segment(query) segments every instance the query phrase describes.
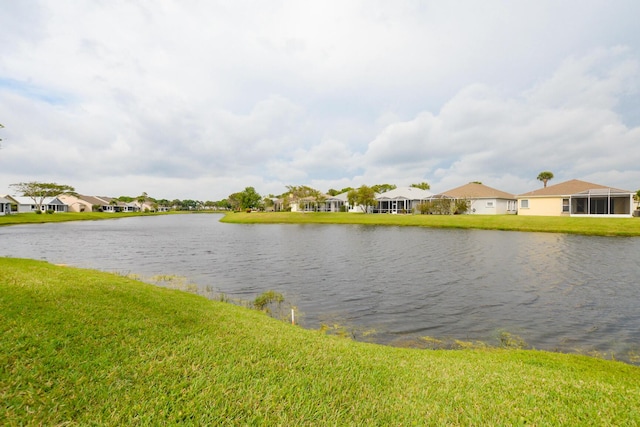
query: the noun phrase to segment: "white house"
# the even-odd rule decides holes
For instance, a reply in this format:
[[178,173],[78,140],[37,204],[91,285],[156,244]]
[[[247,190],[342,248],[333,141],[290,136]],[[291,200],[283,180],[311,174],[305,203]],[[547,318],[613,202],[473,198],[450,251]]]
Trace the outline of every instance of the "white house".
[[401,213],[412,213],[417,206],[420,204],[431,199],[435,195],[429,191],[414,187],[399,187],[394,189],[377,195],[376,198],[377,204],[373,209],[373,213],[390,213],[394,214]]
[[12,213],[12,207],[11,209],[12,204],[16,204],[13,201],[6,197],[0,196],[0,215],[8,215]]
[[[42,200],[41,211],[44,212],[50,211],[57,212],[68,212],[68,205],[61,200],[57,197],[46,197]],[[17,213],[23,213],[34,212],[37,210],[37,206],[35,202],[31,197],[21,196],[12,197],[17,203]]]
[[491,215],[500,214],[517,214],[517,197],[512,194],[492,188],[483,184],[475,182],[472,182],[438,194],[447,198],[468,201],[469,207],[466,214],[487,214]]

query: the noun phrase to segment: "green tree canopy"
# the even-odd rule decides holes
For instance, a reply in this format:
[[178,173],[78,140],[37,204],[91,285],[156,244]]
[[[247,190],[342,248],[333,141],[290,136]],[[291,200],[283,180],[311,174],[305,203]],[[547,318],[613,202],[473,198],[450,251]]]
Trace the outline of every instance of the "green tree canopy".
[[68,185],[63,185],[55,183],[45,183],[33,181],[31,182],[22,182],[9,185],[25,197],[30,197],[34,202],[38,211],[42,210],[42,205],[45,198],[54,197],[66,193],[72,193],[76,190]]
[[420,182],[422,183],[412,184],[411,183],[410,187],[418,188],[424,190],[430,190],[430,185],[426,182]]
[[376,204],[376,193],[373,188],[363,185],[355,190],[349,190],[347,197],[350,205],[355,206],[360,206],[363,212],[367,213],[369,209],[368,208]]
[[241,210],[252,209],[260,207],[262,198],[255,190],[254,187],[247,187],[241,192],[234,193],[228,196],[227,200],[231,207],[235,210]]
[[552,172],[548,171],[543,171],[542,173],[541,171],[537,177],[538,180],[543,182],[545,189],[547,186],[547,182],[552,179],[554,178],[554,176]]
[[370,187],[376,193],[380,194],[397,188],[397,186],[392,184],[377,184]]
[[298,200],[303,198],[312,197],[316,199],[323,199],[324,195],[318,190],[311,187],[302,185],[303,186],[295,186],[289,185],[291,186],[287,186],[288,191],[289,192],[285,194],[289,194],[293,200]]

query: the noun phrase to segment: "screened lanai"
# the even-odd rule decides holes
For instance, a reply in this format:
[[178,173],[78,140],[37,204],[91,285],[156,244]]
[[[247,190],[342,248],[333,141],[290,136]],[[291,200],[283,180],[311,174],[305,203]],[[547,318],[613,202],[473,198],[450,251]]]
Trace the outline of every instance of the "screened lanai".
[[590,215],[624,216],[625,217],[632,216],[633,212],[633,194],[627,191],[610,188],[604,188],[602,189],[592,189],[571,195],[567,202],[566,198],[563,203],[566,206],[562,209],[570,208],[570,212],[571,216]]
[[400,187],[378,195],[377,194],[376,200],[377,202],[373,209],[373,213],[411,213],[419,204],[429,200],[433,197],[433,193],[428,191],[413,187]]

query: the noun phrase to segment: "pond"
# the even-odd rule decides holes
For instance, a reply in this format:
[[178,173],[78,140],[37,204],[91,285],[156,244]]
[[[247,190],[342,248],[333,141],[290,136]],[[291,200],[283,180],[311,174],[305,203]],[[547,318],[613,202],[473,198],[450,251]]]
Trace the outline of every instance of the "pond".
[[495,345],[505,333],[520,338],[533,348],[594,354],[640,364],[640,299],[637,283],[640,272],[640,238],[602,237],[559,234],[346,225],[245,225],[220,223],[218,214],[118,218],[114,220],[0,227],[0,256],[23,257],[149,278],[158,275],[175,275],[197,285],[204,294],[251,300],[266,290],[281,292],[295,306],[302,326],[311,328],[328,327],[346,331],[360,339],[388,344],[420,346],[429,337],[444,340],[480,341]]

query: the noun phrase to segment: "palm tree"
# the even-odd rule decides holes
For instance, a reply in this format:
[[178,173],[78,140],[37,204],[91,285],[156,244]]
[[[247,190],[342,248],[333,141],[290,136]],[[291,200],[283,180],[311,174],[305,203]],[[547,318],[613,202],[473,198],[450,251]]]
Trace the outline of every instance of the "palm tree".
[[552,179],[554,178],[554,176],[552,172],[548,171],[543,171],[542,173],[541,171],[537,177],[538,180],[543,182],[545,189],[547,186],[547,182]]

